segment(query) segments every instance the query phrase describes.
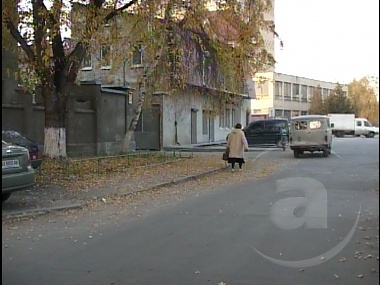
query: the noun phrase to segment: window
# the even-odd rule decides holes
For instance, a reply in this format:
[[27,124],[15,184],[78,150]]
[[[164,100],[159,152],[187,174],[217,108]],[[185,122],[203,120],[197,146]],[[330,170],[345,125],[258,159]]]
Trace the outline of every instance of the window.
[[282,82],[278,81],[277,81],[275,83],[275,99],[282,99],[283,94],[282,89]]
[[232,127],[234,127],[236,123],[236,110],[234,109],[232,109],[232,117],[231,115],[232,123]]
[[285,82],[284,85],[284,99],[288,101],[290,101],[291,97],[291,83],[289,83]]
[[291,117],[291,110],[284,110],[284,117],[288,118],[289,120]]
[[306,130],[307,128],[307,121],[295,121],[294,124],[294,128],[297,130]]
[[282,117],[283,115],[283,110],[281,109],[275,109],[275,117]]
[[320,129],[322,124],[322,122],[320,121],[311,121],[309,122],[310,128],[311,130],[316,129]]
[[107,45],[102,45],[101,48],[101,68],[104,69],[110,69],[112,65],[111,56],[111,46]]
[[208,128],[209,124],[208,120],[209,120],[208,116],[208,112],[205,110],[203,110],[202,115],[202,133],[203,135],[207,135],[208,133]]
[[231,128],[231,110],[229,109],[225,109],[225,127],[227,128]]
[[225,126],[224,113],[222,109],[221,112],[219,114],[219,127],[221,128],[225,128]]
[[268,121],[266,122],[265,123],[265,129],[264,127],[265,132],[275,133],[280,131],[282,127],[285,123],[286,122],[278,121]]
[[308,93],[307,97],[309,102],[311,102],[311,98],[313,97],[315,91],[315,87],[311,86],[309,86],[308,89]]
[[300,112],[296,110],[293,110],[292,113],[293,118],[294,117],[299,116]]
[[143,63],[142,45],[141,44],[137,44],[136,46],[135,44],[132,54],[132,66],[137,67],[141,67]]
[[82,68],[82,70],[92,70],[92,58],[91,53],[87,50],[82,60],[81,66]]
[[258,122],[254,124],[253,124],[251,128],[252,132],[263,132],[264,130],[264,122]]
[[329,89],[325,88],[323,88],[322,91],[322,98],[323,100],[327,99],[327,98],[329,94]]
[[364,121],[364,126],[368,127],[372,127],[372,126],[368,121]]
[[300,85],[298,84],[293,84],[292,100],[295,101],[299,101],[299,94],[300,90],[298,89],[300,89]]
[[358,126],[362,126],[362,122],[361,121],[357,121],[356,124]]
[[308,87],[305,85],[301,85],[301,101],[303,102],[307,102],[307,91]]
[[307,115],[309,113],[306,111],[301,111],[301,115],[304,116],[302,115]]

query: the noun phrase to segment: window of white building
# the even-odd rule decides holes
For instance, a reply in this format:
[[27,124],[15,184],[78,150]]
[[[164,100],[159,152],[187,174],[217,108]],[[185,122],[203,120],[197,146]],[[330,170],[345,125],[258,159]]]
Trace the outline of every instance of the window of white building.
[[292,100],[295,101],[299,101],[300,87],[300,85],[298,84],[293,84],[292,93]]
[[329,89],[325,88],[324,88],[322,90],[322,99],[325,100],[326,100],[329,94]]
[[291,99],[291,83],[285,82],[284,83],[284,100],[290,101]]
[[282,90],[283,85],[281,81],[276,81],[275,84],[275,99],[282,99],[283,95],[283,88]]
[[303,102],[307,102],[307,87],[308,89],[307,85],[301,85],[301,101]]
[[315,87],[311,86],[308,86],[308,101],[311,102],[311,98],[313,97],[315,91]]

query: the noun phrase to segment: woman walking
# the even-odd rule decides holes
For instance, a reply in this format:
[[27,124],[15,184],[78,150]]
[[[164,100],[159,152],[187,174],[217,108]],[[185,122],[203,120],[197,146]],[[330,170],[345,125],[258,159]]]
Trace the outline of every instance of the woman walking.
[[242,130],[242,125],[239,123],[237,123],[232,131],[228,134],[227,143],[227,148],[229,152],[228,163],[230,163],[231,164],[232,172],[234,172],[236,162],[239,166],[239,170],[243,169],[242,168],[243,163],[245,163],[243,155],[245,150],[248,150],[248,144],[244,133]]

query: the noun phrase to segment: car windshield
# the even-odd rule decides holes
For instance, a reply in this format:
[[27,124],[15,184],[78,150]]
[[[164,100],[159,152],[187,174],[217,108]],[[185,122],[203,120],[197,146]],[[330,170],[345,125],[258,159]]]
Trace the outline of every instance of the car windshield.
[[30,144],[32,141],[29,139],[25,137],[18,132],[13,130],[2,130],[2,140],[9,143],[18,144]]

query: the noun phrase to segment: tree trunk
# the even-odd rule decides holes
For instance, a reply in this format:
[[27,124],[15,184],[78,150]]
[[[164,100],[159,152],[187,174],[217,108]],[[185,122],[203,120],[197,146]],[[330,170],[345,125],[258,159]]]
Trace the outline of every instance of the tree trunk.
[[50,158],[61,158],[67,156],[66,151],[66,105],[67,99],[66,94],[61,94],[56,91],[49,88],[43,88],[42,93],[44,99],[45,111],[45,132],[44,143],[44,155]]
[[[139,94],[139,98],[135,111],[134,110],[134,115],[132,119],[123,141],[122,152],[126,153],[130,151],[130,145],[140,116],[142,111],[142,107],[145,100],[145,90],[141,90],[141,84],[138,90]],[[143,84],[145,85],[145,78]]]

